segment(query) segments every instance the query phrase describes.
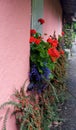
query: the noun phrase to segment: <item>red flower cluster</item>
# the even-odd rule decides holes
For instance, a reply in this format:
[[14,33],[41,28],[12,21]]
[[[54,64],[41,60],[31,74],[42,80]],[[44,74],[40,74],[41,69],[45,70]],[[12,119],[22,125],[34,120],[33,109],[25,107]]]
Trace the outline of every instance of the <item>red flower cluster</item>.
[[36,45],[40,44],[41,40],[40,39],[36,39],[35,37],[35,44],[38,44]]
[[53,62],[55,62],[57,58],[61,57],[60,56],[60,55],[59,51],[55,48],[49,48],[48,50],[48,54],[49,54]]
[[49,48],[48,50],[48,54],[51,56],[58,58],[60,57],[60,55],[59,51],[55,48]]
[[[52,38],[51,35],[47,40],[47,41],[50,45],[47,47],[51,46],[50,47],[48,50],[46,47],[47,51],[47,52],[53,62],[55,62],[60,56],[61,55],[65,54],[64,53],[64,52],[61,48],[58,52],[57,48],[58,44],[58,40],[56,38]],[[31,44],[32,42],[34,46],[34,44],[39,45],[40,44],[42,40],[42,38],[40,34],[36,32],[36,30],[35,29],[31,29],[30,32],[31,36],[29,41]],[[41,24],[45,23],[45,20],[41,18],[40,19],[39,17],[38,22]],[[64,32],[62,32],[62,35],[64,35]],[[46,33],[45,35],[47,35]],[[35,34],[36,34],[36,35],[35,36]],[[41,44],[41,45],[42,45],[43,44]],[[48,44],[47,43],[47,45],[48,45]]]
[[50,38],[49,39],[48,37],[47,42],[50,43],[52,47],[57,47],[58,43],[58,40]]
[[31,35],[29,42],[31,43],[35,42],[35,38],[32,36]]
[[51,44],[53,42],[52,38],[48,38],[47,41],[47,42]]
[[32,35],[36,34],[36,30],[35,29],[31,29],[30,31],[30,35]]
[[41,22],[39,23],[41,24],[45,23],[45,20],[41,18],[37,20],[39,21],[37,22]]
[[31,36],[29,41],[30,43],[34,43],[38,45],[39,43],[40,45],[41,40],[36,38],[32,36]]

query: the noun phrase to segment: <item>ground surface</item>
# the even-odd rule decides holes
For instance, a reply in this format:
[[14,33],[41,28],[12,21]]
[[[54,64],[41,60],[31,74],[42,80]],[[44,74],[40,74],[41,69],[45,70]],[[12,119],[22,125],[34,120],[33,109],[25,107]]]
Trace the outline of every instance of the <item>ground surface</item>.
[[67,83],[68,89],[71,93],[73,96],[70,95],[65,104],[63,107],[62,114],[62,118],[64,119],[64,123],[62,125],[59,130],[76,130],[76,97],[75,99],[76,95],[76,53],[74,52],[71,58],[68,63],[69,63],[68,70],[68,76]]

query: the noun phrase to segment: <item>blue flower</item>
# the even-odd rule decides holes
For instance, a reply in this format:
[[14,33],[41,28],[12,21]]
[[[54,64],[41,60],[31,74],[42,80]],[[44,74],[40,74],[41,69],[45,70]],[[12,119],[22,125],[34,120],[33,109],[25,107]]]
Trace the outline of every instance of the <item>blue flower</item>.
[[32,65],[30,73],[30,81],[32,81],[37,82],[41,80],[41,75],[38,70],[36,66],[34,65]]
[[[31,64],[30,75],[30,84],[28,86],[27,90],[30,91],[36,90],[38,93],[42,93],[44,90],[45,89],[46,89],[48,85],[47,86],[47,82],[44,80],[45,77],[48,81],[50,79],[51,71],[45,66],[42,68],[43,74],[39,73],[39,72],[35,64]],[[43,77],[44,77],[44,78],[43,78]]]
[[47,68],[48,67],[43,67],[42,69],[43,71],[43,75],[46,79],[50,79],[51,72],[52,71]]

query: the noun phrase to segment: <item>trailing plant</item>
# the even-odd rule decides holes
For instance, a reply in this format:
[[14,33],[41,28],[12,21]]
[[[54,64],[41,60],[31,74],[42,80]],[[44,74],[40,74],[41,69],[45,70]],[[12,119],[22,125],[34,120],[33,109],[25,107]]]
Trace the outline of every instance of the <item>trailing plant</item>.
[[[15,115],[17,127],[18,127],[18,130],[20,129],[21,130],[25,130],[23,129],[30,130],[41,130],[41,119],[40,112],[40,108],[35,98],[33,99],[35,100],[31,100],[31,96],[26,96],[24,89],[24,87],[22,87],[20,91],[20,93],[17,89],[14,95],[16,99],[16,101],[12,101],[6,102],[0,106],[0,110],[1,109],[7,106],[8,105],[12,105],[14,106],[14,110],[12,114],[11,112],[11,115]],[[1,130],[6,130],[6,124],[9,110],[8,108],[7,111],[5,115],[5,117],[3,123],[3,129]]]
[[[45,92],[42,94],[37,95],[34,91],[32,94],[33,95],[28,95],[27,97],[24,89],[24,85],[19,92],[17,89],[14,94],[16,101],[11,101],[3,103],[0,107],[0,109],[2,109],[6,107],[7,105],[10,106],[8,105],[14,106],[14,109],[12,113],[11,112],[12,117],[14,114],[16,121],[17,129],[20,130],[44,130],[42,129],[46,130],[47,127],[47,130],[49,129],[49,125],[52,124],[53,124],[54,121],[59,121],[59,119],[57,113],[57,108],[54,107],[56,107],[55,102],[55,98],[53,94],[52,93],[51,87],[49,85]],[[8,116],[9,110],[12,108],[8,108],[5,115],[3,123],[3,126],[2,130],[6,130],[6,124],[8,120]]]
[[[53,74],[54,74],[53,84],[55,87],[57,91],[57,95],[58,95],[59,101],[63,100],[63,97],[65,97],[65,93],[67,88],[66,86],[66,82],[65,81],[66,81],[66,69],[67,69],[66,64],[67,64],[67,60],[66,60],[67,58],[66,58],[66,54],[63,53],[63,51],[61,52],[62,53],[61,57],[58,59],[58,62],[56,63],[54,71],[53,71]],[[59,44],[58,49],[61,50],[61,43]],[[63,95],[64,95],[64,96]],[[61,99],[62,98],[62,99]]]

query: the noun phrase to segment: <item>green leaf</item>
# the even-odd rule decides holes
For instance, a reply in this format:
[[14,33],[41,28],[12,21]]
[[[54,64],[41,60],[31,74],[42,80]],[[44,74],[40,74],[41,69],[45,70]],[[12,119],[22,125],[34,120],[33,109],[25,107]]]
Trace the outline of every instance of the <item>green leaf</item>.
[[50,79],[53,79],[54,77],[53,73],[52,75],[51,73],[49,76]]

